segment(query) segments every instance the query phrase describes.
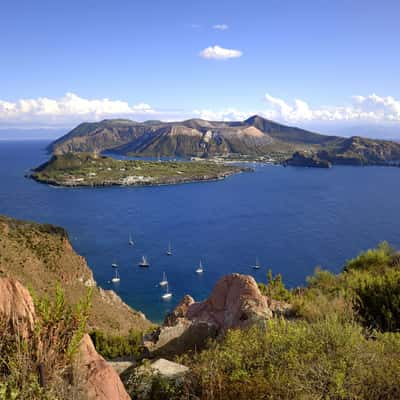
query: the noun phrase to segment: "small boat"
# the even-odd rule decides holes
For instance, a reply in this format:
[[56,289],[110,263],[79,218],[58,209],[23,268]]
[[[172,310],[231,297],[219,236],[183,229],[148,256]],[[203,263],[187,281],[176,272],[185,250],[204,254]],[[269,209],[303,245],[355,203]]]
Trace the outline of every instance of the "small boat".
[[115,283],[120,282],[120,277],[118,272],[118,268],[116,268],[115,271],[115,275],[111,280],[112,283]]
[[172,251],[171,242],[169,242],[168,248],[166,252],[166,255],[170,256],[172,255]]
[[140,261],[138,265],[141,267],[149,267],[150,265],[146,257],[144,256],[142,256],[142,260]]
[[258,258],[256,258],[256,262],[255,264],[251,266],[251,268],[256,269],[260,269],[261,267],[260,263],[259,262]]
[[129,240],[128,241],[129,245],[133,246],[134,244],[134,240],[133,242],[132,236],[133,235],[129,234]]
[[164,271],[163,276],[162,282],[161,280],[159,283],[159,285],[162,286],[166,286],[168,283],[167,276],[166,278],[166,274]]
[[114,261],[111,265],[113,268],[118,268],[118,264]]
[[162,299],[166,300],[167,299],[171,298],[172,296],[172,294],[169,290],[168,283],[167,281],[166,288],[166,292],[162,295]]
[[201,260],[200,260],[198,268],[196,269],[196,273],[198,274],[202,274],[204,270],[203,267]]

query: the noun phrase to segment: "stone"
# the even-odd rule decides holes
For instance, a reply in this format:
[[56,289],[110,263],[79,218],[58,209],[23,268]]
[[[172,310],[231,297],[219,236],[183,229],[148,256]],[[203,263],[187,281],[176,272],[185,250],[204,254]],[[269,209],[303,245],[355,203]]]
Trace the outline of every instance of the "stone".
[[262,295],[254,278],[250,276],[237,274],[231,274],[221,278],[217,283],[208,299],[202,302],[195,302],[191,296],[186,295],[177,306],[174,311],[167,315],[163,326],[159,328],[151,334],[144,337],[144,345],[153,356],[162,356],[166,357],[183,353],[190,350],[198,350],[205,346],[208,339],[224,335],[227,330],[237,328],[242,329],[255,324],[265,325],[267,320],[272,318],[273,314],[269,304],[268,298]]
[[130,400],[130,397],[126,391],[118,374],[107,362],[102,356],[97,353],[91,340],[88,334],[85,334],[82,339],[79,348],[75,364],[74,377],[84,398],[88,400]]
[[22,336],[26,336],[29,332],[33,330],[34,325],[35,313],[34,304],[31,296],[28,290],[18,281],[11,278],[6,277],[4,278],[0,278],[0,318],[4,320],[10,327],[12,329],[19,332]]

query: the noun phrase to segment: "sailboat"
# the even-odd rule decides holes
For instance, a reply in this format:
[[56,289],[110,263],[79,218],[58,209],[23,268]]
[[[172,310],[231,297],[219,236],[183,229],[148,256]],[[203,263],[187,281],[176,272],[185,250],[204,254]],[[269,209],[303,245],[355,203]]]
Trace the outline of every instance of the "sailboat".
[[129,234],[129,240],[128,241],[129,245],[133,246],[134,244],[134,240],[133,242],[132,236],[133,235]]
[[111,265],[113,268],[118,268],[118,265],[115,260]]
[[118,268],[115,268],[115,275],[111,280],[111,282],[116,283],[120,281],[120,277],[118,272]]
[[166,284],[166,292],[162,295],[162,299],[168,299],[172,297],[172,293],[169,291],[168,282]]
[[260,263],[259,262],[258,258],[256,258],[256,263],[250,267],[254,268],[252,269],[260,269],[261,267]]
[[159,283],[159,285],[162,286],[166,286],[168,283],[167,276],[166,278],[166,274],[164,271],[163,276],[162,282],[161,280]]
[[196,273],[201,274],[202,274],[204,270],[203,271],[203,266],[201,260],[200,260],[198,268],[196,269]]
[[146,257],[147,256],[142,256],[142,260],[140,261],[138,265],[141,267],[149,267],[150,264],[149,263]]
[[169,242],[167,252],[166,250],[166,255],[170,256],[172,255],[172,251],[171,242]]

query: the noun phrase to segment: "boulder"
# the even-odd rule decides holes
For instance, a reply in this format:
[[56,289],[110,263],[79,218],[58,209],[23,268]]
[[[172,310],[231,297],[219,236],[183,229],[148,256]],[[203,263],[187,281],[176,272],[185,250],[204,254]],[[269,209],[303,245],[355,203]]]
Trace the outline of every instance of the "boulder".
[[195,302],[188,307],[185,317],[192,321],[204,321],[215,325],[221,334],[232,328],[245,328],[255,323],[263,323],[272,317],[272,312],[268,304],[268,300],[261,294],[257,284],[253,277],[235,273],[223,277],[218,281],[209,298],[202,302]]
[[224,335],[227,330],[234,328],[245,328],[253,324],[265,324],[273,315],[267,298],[261,294],[254,278],[250,276],[237,274],[232,274],[223,277],[217,283],[208,299],[202,302],[196,302],[188,295],[183,298],[174,311],[168,314],[163,325],[150,335],[145,336],[144,344],[153,356],[169,356],[204,347],[208,339]]
[[160,385],[156,383],[163,382],[167,384],[170,389],[173,387],[173,392],[176,394],[181,390],[185,375],[189,372],[189,368],[183,365],[161,358],[151,363],[146,362],[139,367],[131,369],[122,374],[122,377],[129,392],[132,396],[132,398],[144,400],[156,398],[169,398],[167,392],[160,393]]
[[28,290],[18,281],[11,278],[6,277],[4,278],[0,278],[0,317],[12,330],[17,331],[23,336],[25,336],[33,329],[35,314],[34,304],[31,296]]
[[85,334],[82,339],[79,348],[74,373],[75,380],[79,386],[79,388],[82,393],[82,397],[88,400],[129,400],[130,398],[123,385],[117,373],[107,361],[100,355],[96,351],[89,335]]

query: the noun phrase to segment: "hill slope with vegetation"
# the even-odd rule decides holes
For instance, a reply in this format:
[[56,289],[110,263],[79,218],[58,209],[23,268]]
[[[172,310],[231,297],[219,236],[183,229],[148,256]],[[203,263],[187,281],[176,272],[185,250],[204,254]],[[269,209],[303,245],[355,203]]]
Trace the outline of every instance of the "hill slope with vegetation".
[[152,324],[140,313],[133,310],[127,305],[112,291],[104,290],[98,287],[93,279],[93,275],[84,258],[78,255],[73,249],[69,241],[67,232],[62,228],[51,225],[33,223],[0,216],[0,276],[8,276],[16,279],[42,297],[53,293],[57,281],[64,292],[67,304],[75,304],[77,300],[85,297],[89,287],[92,292],[92,305],[88,321],[89,329],[98,329],[104,332],[116,334],[127,334],[133,329],[140,331],[148,329]]

